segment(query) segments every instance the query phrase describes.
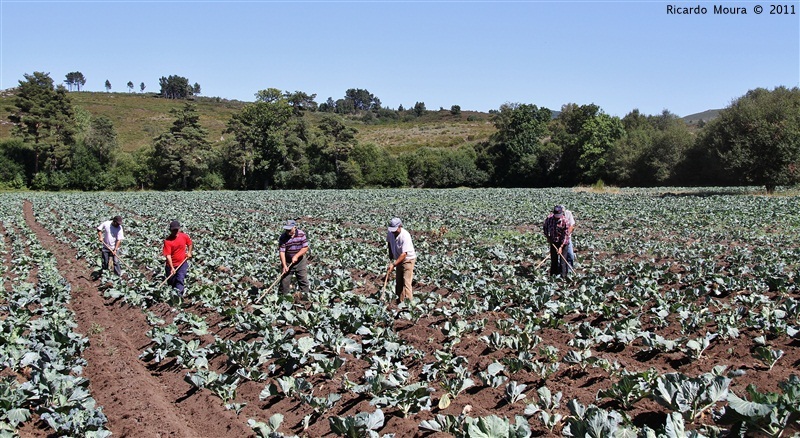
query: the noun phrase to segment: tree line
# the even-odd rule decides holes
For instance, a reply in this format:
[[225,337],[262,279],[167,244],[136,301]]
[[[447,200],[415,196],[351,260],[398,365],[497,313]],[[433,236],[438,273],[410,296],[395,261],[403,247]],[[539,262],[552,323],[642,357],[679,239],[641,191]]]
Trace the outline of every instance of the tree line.
[[[161,77],[159,80],[160,89],[159,94],[163,97],[171,99],[184,99],[190,96],[201,94],[201,87],[199,83],[190,84],[188,79],[184,77],[176,75],[171,75],[167,77]],[[82,72],[77,71],[66,74],[64,82],[68,91],[81,91],[81,88],[86,84],[87,80]],[[107,79],[104,83],[104,87],[107,93],[112,90],[112,83]],[[128,81],[126,85],[129,93],[133,91],[135,86],[133,81]],[[144,82],[139,83],[139,91],[143,93],[146,87]]]
[[[417,102],[413,108],[393,110],[382,106],[379,99],[366,90],[349,89],[343,98],[316,104],[316,94],[265,89],[228,121],[224,140],[211,143],[192,102],[172,110],[173,125],[155,137],[149,146],[131,153],[121,151],[113,124],[107,117],[93,116],[72,106],[65,86],[56,86],[46,73],[35,72],[19,82],[10,116],[15,138],[0,143],[0,187],[44,190],[217,189],[312,189],[376,187],[542,187],[588,185],[600,182],[622,186],[687,186],[760,185],[768,190],[800,183],[800,90],[796,88],[753,89],[735,100],[702,128],[693,130],[677,116],[667,111],[651,116],[633,110],[622,118],[605,114],[597,104],[566,104],[555,117],[549,109],[530,104],[508,103],[490,113],[496,132],[486,141],[457,148],[421,148],[395,156],[376,144],[358,142],[353,120],[386,122],[420,116],[427,111],[423,102]],[[183,77],[162,78],[163,97],[181,99],[196,92]],[[460,115],[460,107],[454,104],[450,114]]]

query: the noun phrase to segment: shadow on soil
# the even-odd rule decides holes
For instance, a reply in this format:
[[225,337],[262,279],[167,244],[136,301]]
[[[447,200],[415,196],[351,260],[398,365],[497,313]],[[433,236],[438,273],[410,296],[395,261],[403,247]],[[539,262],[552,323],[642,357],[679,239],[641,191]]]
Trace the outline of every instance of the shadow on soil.
[[667,417],[665,413],[651,412],[644,412],[634,417],[632,421],[635,426],[642,428],[646,425],[652,429],[657,430],[662,427],[666,422]]

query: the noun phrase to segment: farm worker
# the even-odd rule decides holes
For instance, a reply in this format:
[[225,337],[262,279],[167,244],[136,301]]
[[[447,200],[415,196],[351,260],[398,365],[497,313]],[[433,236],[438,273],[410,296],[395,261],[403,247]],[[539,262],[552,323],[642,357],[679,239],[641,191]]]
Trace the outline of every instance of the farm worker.
[[568,227],[568,233],[570,237],[569,241],[565,247],[565,257],[570,267],[574,267],[574,262],[575,258],[572,239],[573,235],[573,231],[575,227],[576,223],[572,212],[564,207],[563,205],[560,205],[563,210],[564,214],[564,218],[566,219]]
[[400,302],[412,299],[412,283],[414,266],[417,257],[410,233],[403,226],[400,218],[395,217],[390,220],[386,239],[388,248],[388,254],[390,261],[387,268],[387,276],[395,269],[397,269],[395,290]]
[[291,280],[292,274],[297,280],[298,286],[301,292],[305,293],[309,293],[309,284],[307,272],[307,259],[305,256],[309,249],[308,241],[305,232],[298,229],[296,220],[287,220],[283,227],[284,231],[279,238],[279,255],[281,263],[281,275],[280,292],[284,294],[288,293],[291,285]]
[[103,245],[101,248],[102,262],[102,271],[108,270],[109,258],[113,258],[114,271],[118,276],[122,274],[119,260],[117,257],[117,253],[121,245],[122,240],[124,240],[124,234],[122,224],[123,220],[121,216],[117,215],[110,220],[105,221],[97,227],[98,236]]
[[553,210],[544,221],[543,228],[544,235],[547,239],[549,247],[551,263],[550,272],[551,275],[560,275],[563,277],[568,277],[568,270],[572,268],[565,259],[564,250],[570,241],[570,228],[564,213],[564,208],[560,205],[556,205]]
[[169,225],[170,234],[164,241],[163,249],[162,253],[166,260],[165,271],[168,284],[177,290],[182,296],[185,288],[185,280],[188,270],[188,259],[192,257],[193,242],[188,234],[180,231],[181,225],[177,220],[172,220]]

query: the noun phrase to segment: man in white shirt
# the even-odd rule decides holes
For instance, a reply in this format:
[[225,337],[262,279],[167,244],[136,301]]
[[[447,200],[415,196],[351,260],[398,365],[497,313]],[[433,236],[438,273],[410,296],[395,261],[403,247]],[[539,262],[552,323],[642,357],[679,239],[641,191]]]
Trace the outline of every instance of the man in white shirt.
[[395,217],[389,223],[387,237],[388,253],[390,262],[387,268],[386,278],[395,269],[397,269],[395,291],[401,303],[412,298],[412,287],[413,271],[416,259],[416,254],[411,237],[409,232],[403,228],[401,220]]
[[121,275],[121,268],[117,253],[124,238],[124,234],[122,224],[122,217],[118,215],[110,220],[104,222],[97,227],[98,236],[103,245],[101,249],[102,259],[102,270],[108,270],[109,257],[113,259],[114,271],[117,275]]

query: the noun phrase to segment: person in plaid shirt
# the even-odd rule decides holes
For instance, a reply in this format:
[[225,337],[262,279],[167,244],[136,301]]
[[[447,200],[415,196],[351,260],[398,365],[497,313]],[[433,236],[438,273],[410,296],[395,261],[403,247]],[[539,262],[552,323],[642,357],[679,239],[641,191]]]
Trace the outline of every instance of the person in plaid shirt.
[[565,249],[570,245],[571,227],[564,213],[564,208],[560,205],[556,205],[553,211],[546,219],[543,226],[543,232],[548,241],[551,261],[550,275],[560,275],[567,278],[569,271],[573,267],[565,259]]

